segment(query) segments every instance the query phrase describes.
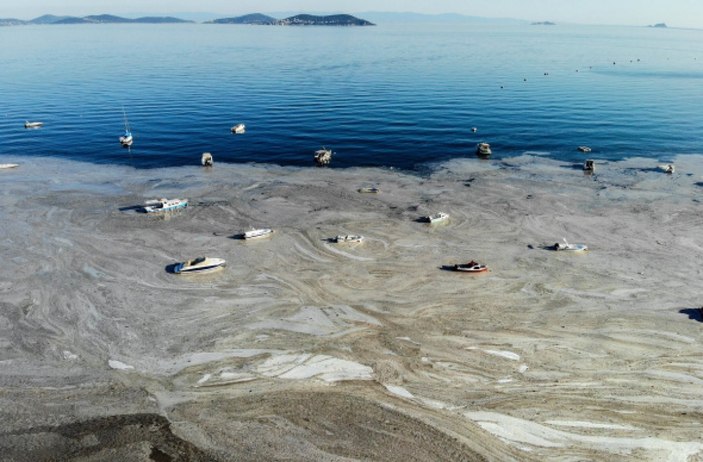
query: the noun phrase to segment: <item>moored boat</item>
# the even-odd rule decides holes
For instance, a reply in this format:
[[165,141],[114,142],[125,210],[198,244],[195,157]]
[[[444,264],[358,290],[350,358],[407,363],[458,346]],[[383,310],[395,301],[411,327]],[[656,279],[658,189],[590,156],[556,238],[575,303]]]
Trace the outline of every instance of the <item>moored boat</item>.
[[379,193],[380,191],[380,189],[376,187],[363,187],[358,189],[358,192],[363,193]]
[[449,217],[448,213],[442,212],[438,212],[421,218],[422,221],[432,224],[432,223],[436,223],[444,221],[448,219]]
[[477,144],[476,154],[480,156],[490,156],[492,153],[492,151],[489,143],[482,142]]
[[0,169],[8,169],[15,168],[19,166],[19,164],[13,163],[2,163],[4,164],[0,164]]
[[133,137],[124,108],[123,107],[124,122],[125,126],[125,130],[123,135],[119,137],[120,144],[124,147],[130,147],[133,143]]
[[201,164],[206,167],[210,167],[213,166],[213,158],[211,153],[207,152],[206,152],[202,154],[201,159]]
[[31,121],[25,121],[24,126],[25,129],[35,128],[39,128],[43,126],[44,124],[43,122],[39,121],[35,121],[29,122]]
[[580,146],[577,148],[580,152],[587,153],[588,153],[592,151],[592,150],[590,147],[586,146]]
[[558,242],[554,244],[553,249],[557,251],[567,251],[582,252],[588,250],[588,247],[584,244],[572,244],[568,243],[564,237],[563,239],[564,243],[558,243]]
[[188,199],[170,199],[163,198],[159,199],[147,201],[143,207],[143,211],[147,213],[165,212],[187,207],[188,203]]
[[133,137],[131,132],[129,129],[125,129],[125,131],[123,135],[119,137],[119,141],[121,145],[127,147],[132,145],[133,143]]
[[479,273],[488,271],[487,265],[479,263],[475,261],[471,260],[470,262],[463,264],[457,264],[453,265],[453,269],[456,271],[472,273]]
[[245,133],[246,129],[245,123],[244,125],[242,122],[231,127],[231,132],[234,134],[241,134]]
[[199,257],[181,263],[177,263],[173,268],[173,272],[177,274],[200,274],[213,272],[223,268],[226,264],[225,259],[210,257]]
[[675,168],[673,164],[665,164],[661,165],[658,165],[658,169],[668,174],[672,174],[675,172]]
[[245,239],[252,239],[261,238],[269,236],[273,234],[273,229],[267,228],[262,228],[258,229],[253,229],[249,231],[243,233],[242,236]]
[[363,236],[357,235],[338,235],[334,238],[334,242],[339,243],[358,243],[363,241],[364,240]]
[[331,159],[333,153],[331,149],[328,149],[324,147],[322,149],[315,151],[314,158],[315,162],[319,165],[327,165],[330,163]]

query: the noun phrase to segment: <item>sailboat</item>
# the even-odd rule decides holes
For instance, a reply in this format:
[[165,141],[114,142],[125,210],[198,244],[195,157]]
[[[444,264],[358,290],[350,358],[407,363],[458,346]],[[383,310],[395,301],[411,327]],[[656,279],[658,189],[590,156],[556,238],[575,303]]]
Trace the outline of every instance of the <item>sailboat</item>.
[[133,137],[130,129],[125,110],[123,109],[125,128],[124,135],[119,137],[119,141],[123,147],[128,147],[132,145],[133,141]]

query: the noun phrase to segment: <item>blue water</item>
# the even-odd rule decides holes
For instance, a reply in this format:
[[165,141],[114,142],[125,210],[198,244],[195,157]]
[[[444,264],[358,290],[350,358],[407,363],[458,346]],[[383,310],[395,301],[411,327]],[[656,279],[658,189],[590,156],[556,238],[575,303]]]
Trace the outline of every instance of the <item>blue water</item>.
[[[575,147],[586,144],[593,148],[592,158],[607,159],[642,156],[664,159],[674,154],[703,153],[703,31],[614,27],[442,24],[382,25],[365,28],[283,27],[188,24],[184,25],[127,25],[30,26],[0,28],[0,155],[11,158],[39,155],[70,158],[99,163],[122,163],[142,167],[169,166],[198,163],[202,151],[212,152],[216,162],[256,162],[311,166],[313,152],[324,145],[335,150],[332,167],[381,166],[417,170],[450,158],[473,157],[477,141],[490,142],[496,159],[532,152],[563,160],[584,159]],[[117,143],[123,129],[123,106],[136,139],[129,151]],[[228,129],[238,121],[247,124],[247,134],[234,136]],[[41,130],[24,130],[25,119],[46,122]]]

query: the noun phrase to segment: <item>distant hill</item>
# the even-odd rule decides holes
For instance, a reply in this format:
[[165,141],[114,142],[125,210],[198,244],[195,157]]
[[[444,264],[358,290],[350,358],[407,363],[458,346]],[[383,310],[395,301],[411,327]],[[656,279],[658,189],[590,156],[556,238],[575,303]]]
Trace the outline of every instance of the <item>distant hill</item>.
[[194,22],[172,17],[141,17],[136,19],[132,19],[106,14],[100,15],[92,15],[81,17],[44,15],[28,21],[13,19],[0,19],[0,26],[15,25],[55,25],[78,24],[95,24],[134,23],[146,23],[150,24],[173,23],[189,23]]
[[41,16],[28,21],[28,23],[33,24],[52,24],[60,20],[66,19],[70,16],[58,16],[48,14]]
[[0,19],[0,27],[5,26],[9,26],[24,25],[28,23],[25,21],[13,18],[7,18],[3,19]]
[[129,23],[133,20],[125,18],[107,14],[103,14],[101,15],[92,15],[86,16],[82,18],[88,22],[99,23]]
[[279,20],[270,16],[258,13],[243,16],[228,18],[217,19],[206,22],[209,24],[244,24],[267,25],[318,26],[373,26],[374,24],[366,20],[357,18],[351,15],[343,14],[320,16],[305,14],[300,14]]
[[270,16],[258,13],[241,16],[229,18],[216,19],[205,23],[209,24],[239,24],[262,25],[272,25],[277,24],[278,20]]
[[343,14],[323,16],[319,16],[304,14],[297,15],[277,21],[279,25],[301,25],[305,26],[309,25],[322,26],[373,26],[374,24],[366,20],[357,18],[351,15]]

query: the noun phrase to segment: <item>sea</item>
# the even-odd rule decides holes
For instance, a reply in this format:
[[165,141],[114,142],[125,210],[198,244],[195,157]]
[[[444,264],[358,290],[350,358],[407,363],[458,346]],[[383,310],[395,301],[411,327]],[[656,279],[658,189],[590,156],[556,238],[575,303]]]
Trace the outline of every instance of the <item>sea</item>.
[[[7,162],[35,156],[65,158],[99,164],[123,164],[141,168],[167,167],[199,163],[202,152],[211,152],[216,162],[312,166],[314,151],[324,146],[334,151],[331,168],[380,167],[422,172],[452,158],[475,158],[477,142],[490,142],[494,160],[529,154],[582,163],[581,145],[592,147],[591,158],[605,160],[644,157],[665,161],[680,154],[703,153],[703,31],[668,28],[562,25],[443,23],[379,24],[373,27],[298,27],[192,24],[121,24],[0,27],[0,157]],[[129,150],[118,143],[126,119],[135,137]],[[229,129],[236,123],[246,123],[246,134],[234,135]],[[45,122],[41,129],[24,129],[25,120]]]

